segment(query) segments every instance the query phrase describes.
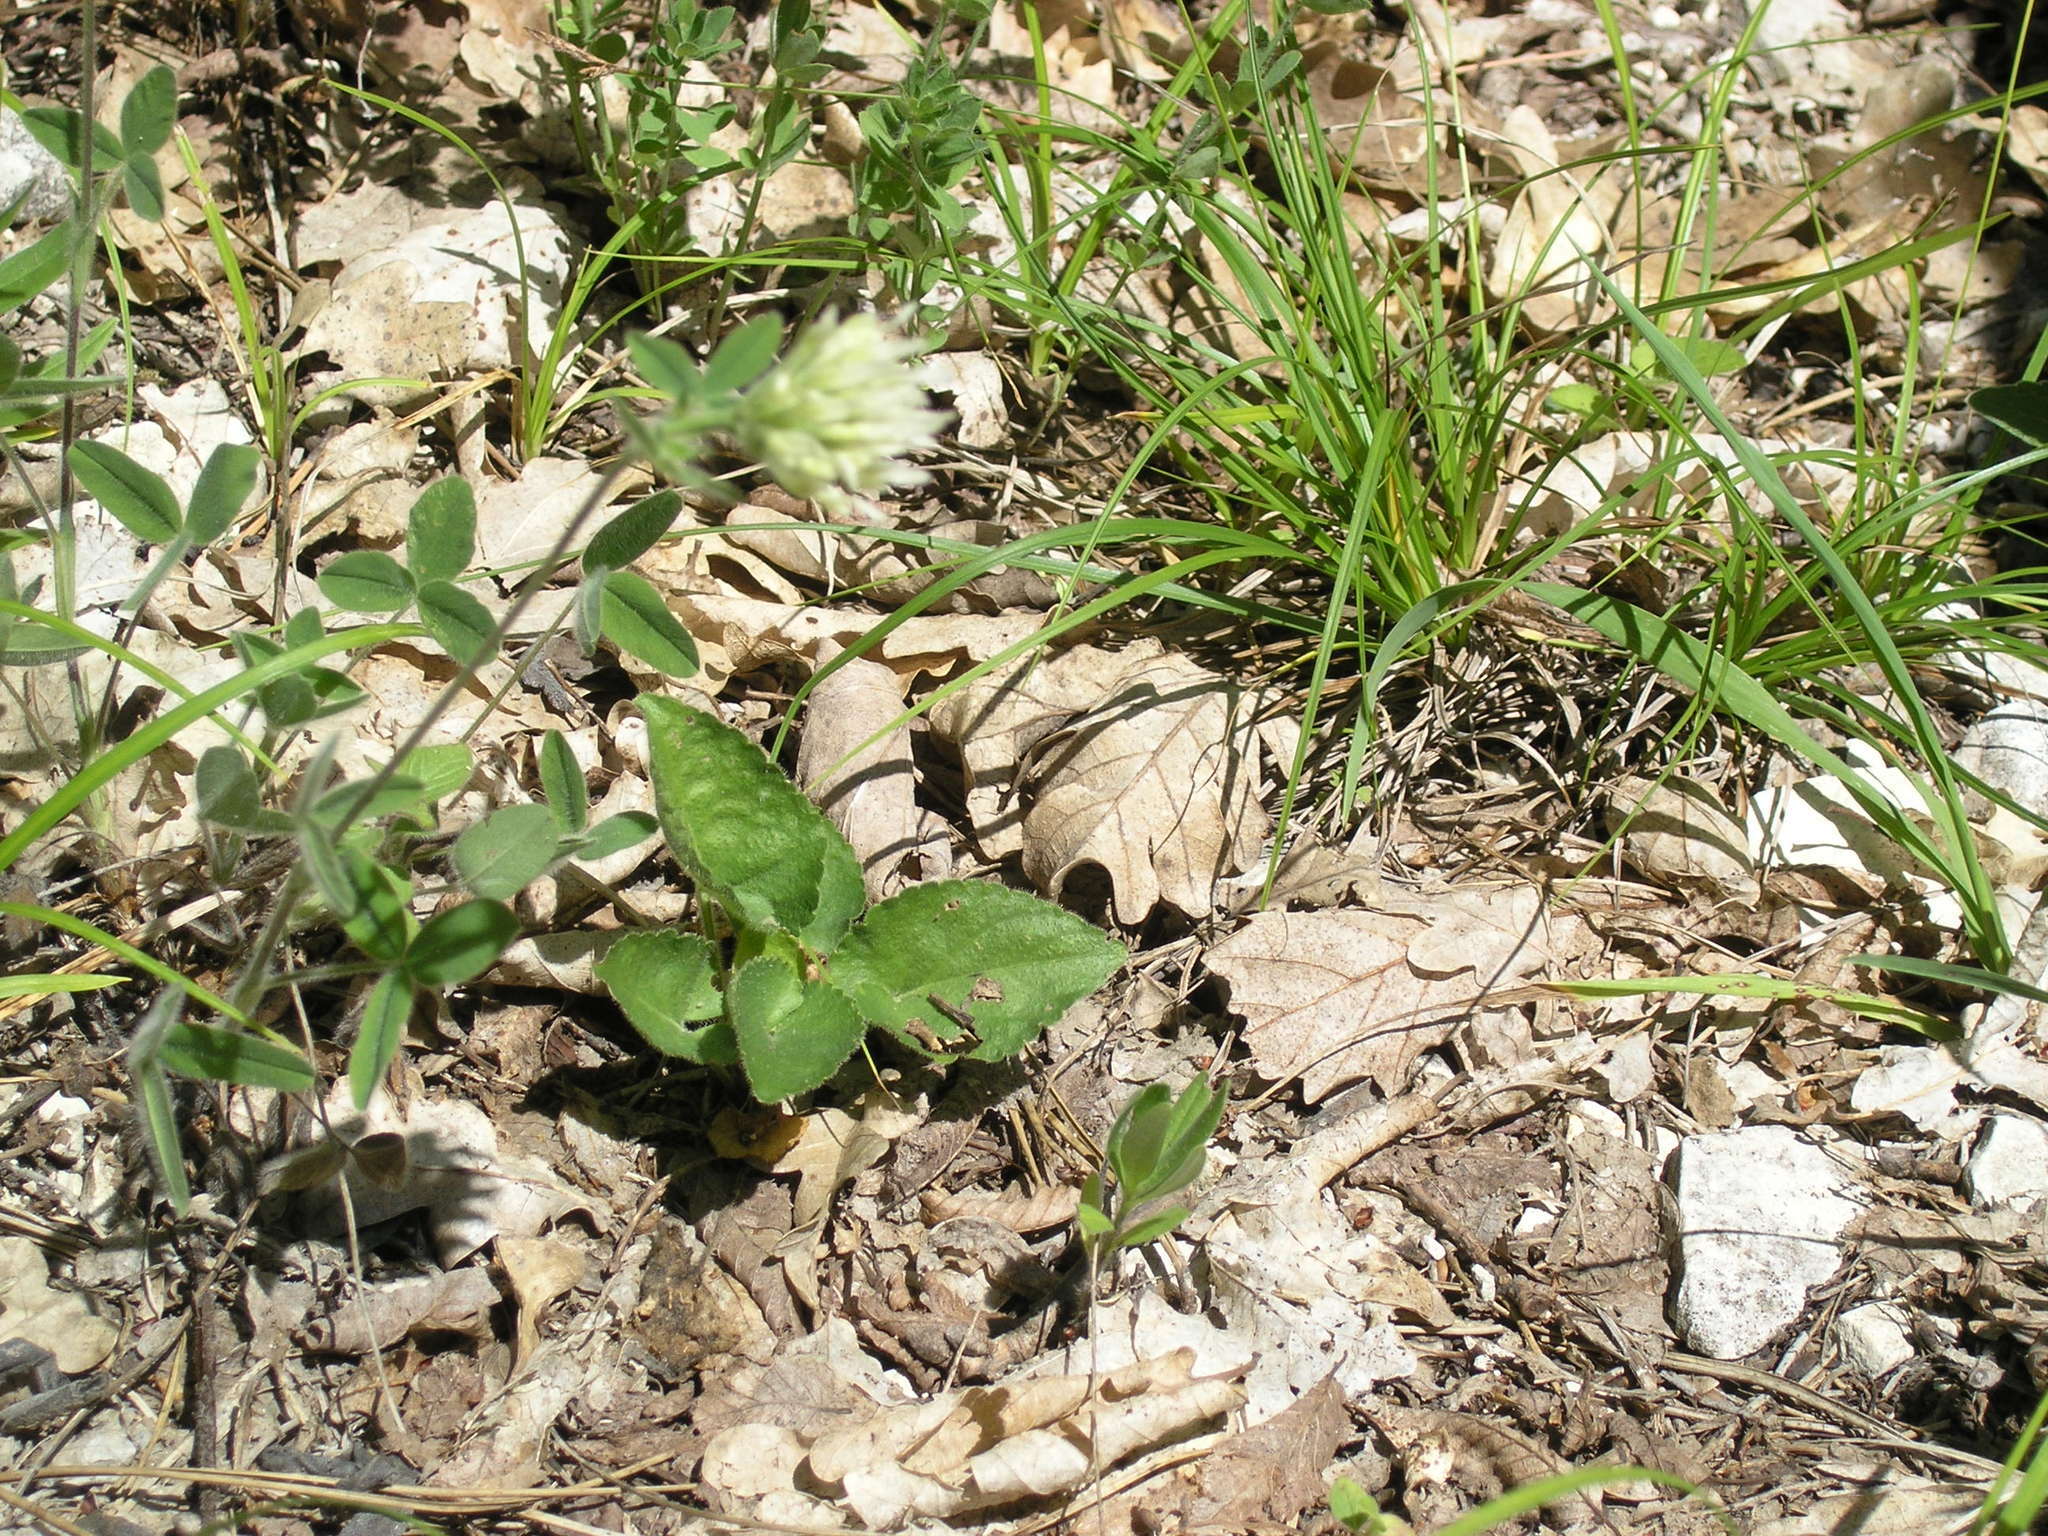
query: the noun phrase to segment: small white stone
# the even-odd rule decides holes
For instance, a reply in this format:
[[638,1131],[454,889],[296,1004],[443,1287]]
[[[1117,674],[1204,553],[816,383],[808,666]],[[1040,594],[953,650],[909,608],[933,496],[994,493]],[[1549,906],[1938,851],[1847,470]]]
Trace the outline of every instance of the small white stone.
[[1860,1114],[1897,1113],[1923,1131],[1950,1139],[1961,1135],[1974,1121],[1975,1113],[1958,1108],[1955,1091],[1966,1075],[1949,1052],[1931,1046],[1888,1046],[1880,1049],[1878,1065],[1861,1072],[1851,1089],[1851,1108]]
[[[1651,1035],[1637,1032],[1618,1043],[1605,1063],[1597,1069],[1606,1083],[1609,1100],[1614,1103],[1628,1103],[1640,1097],[1654,1085],[1655,1067]],[[1584,1106],[1591,1101],[1579,1101]]]
[[1982,1207],[2022,1210],[2038,1207],[2048,1196],[2048,1128],[2030,1117],[2011,1114],[1992,1115],[1979,1138],[1965,1169],[1965,1187],[1973,1200]]
[[1832,1277],[1844,1260],[1841,1236],[1862,1205],[1851,1174],[1787,1126],[1764,1126],[1685,1138],[1675,1164],[1680,1273],[1675,1304],[1676,1321],[1692,1349],[1716,1359],[1738,1359],[1761,1348],[1803,1314],[1810,1289]]
[[1743,1060],[1726,1067],[1723,1074],[1725,1084],[1736,1102],[1738,1112],[1747,1110],[1761,1099],[1784,1094],[1787,1085],[1781,1079],[1754,1062]]
[[1569,1144],[1585,1134],[1622,1140],[1627,1140],[1627,1127],[1621,1116],[1605,1104],[1585,1099],[1575,1101],[1569,1108],[1565,1139]]
[[1878,1378],[1914,1357],[1915,1351],[1907,1325],[1908,1319],[1903,1309],[1894,1303],[1876,1302],[1849,1309],[1837,1318],[1835,1328],[1837,1339],[1848,1362],[1866,1377]]

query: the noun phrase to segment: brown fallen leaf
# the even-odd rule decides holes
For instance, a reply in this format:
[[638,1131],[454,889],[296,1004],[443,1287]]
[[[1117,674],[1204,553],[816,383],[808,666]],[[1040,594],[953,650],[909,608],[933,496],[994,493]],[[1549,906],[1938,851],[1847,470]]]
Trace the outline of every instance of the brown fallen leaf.
[[364,1286],[339,1298],[327,1312],[307,1318],[294,1332],[301,1343],[319,1353],[357,1355],[390,1348],[413,1334],[456,1333],[487,1339],[492,1332],[490,1313],[503,1299],[487,1272],[474,1266],[440,1273],[409,1276]]
[[[925,842],[924,820],[917,803],[909,730],[889,730],[905,706],[897,673],[879,661],[851,657],[817,683],[805,714],[796,775],[810,797],[845,836],[861,860],[865,889],[871,902],[891,896],[925,872],[908,867]],[[827,662],[841,653],[835,642],[824,641],[817,659]]]
[[496,1243],[497,1258],[506,1275],[518,1307],[513,1359],[515,1373],[537,1347],[539,1318],[553,1302],[584,1281],[590,1270],[589,1256],[582,1245],[561,1237],[501,1238]]
[[1244,1038],[1257,1071],[1273,1080],[1301,1076],[1303,1096],[1312,1104],[1347,1083],[1369,1078],[1390,1094],[1401,1091],[1416,1055],[1444,1041],[1484,993],[1512,985],[1554,963],[1583,939],[1579,922],[1545,912],[1540,894],[1529,888],[1493,890],[1446,889],[1393,910],[1260,914],[1208,952],[1207,965],[1229,988],[1231,1010],[1247,1020]]

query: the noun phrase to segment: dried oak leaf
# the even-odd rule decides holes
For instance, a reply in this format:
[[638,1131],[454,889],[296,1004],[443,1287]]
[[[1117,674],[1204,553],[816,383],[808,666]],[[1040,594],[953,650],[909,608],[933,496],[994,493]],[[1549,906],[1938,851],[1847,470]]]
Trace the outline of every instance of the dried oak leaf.
[[1545,912],[1539,893],[1524,888],[1500,890],[1458,889],[1402,904],[1408,909],[1260,914],[1208,952],[1207,965],[1228,986],[1230,1008],[1247,1022],[1244,1038],[1258,1072],[1276,1080],[1300,1075],[1305,1099],[1312,1103],[1351,1082],[1369,1078],[1389,1094],[1398,1093],[1417,1054],[1444,1041],[1482,995],[1543,971],[1576,947],[1577,921]]
[[1249,737],[1256,709],[1232,682],[1147,642],[1116,652],[1081,645],[1047,660],[1026,658],[943,701],[930,715],[934,734],[959,746],[970,818],[983,856],[996,859],[1021,849],[1025,870],[1042,890],[1055,898],[1077,868],[1096,864],[1110,879],[1118,921],[1135,926],[1162,901],[1193,917],[1213,911],[1217,881],[1248,867],[1258,856],[1270,824],[1259,802],[1258,750]]

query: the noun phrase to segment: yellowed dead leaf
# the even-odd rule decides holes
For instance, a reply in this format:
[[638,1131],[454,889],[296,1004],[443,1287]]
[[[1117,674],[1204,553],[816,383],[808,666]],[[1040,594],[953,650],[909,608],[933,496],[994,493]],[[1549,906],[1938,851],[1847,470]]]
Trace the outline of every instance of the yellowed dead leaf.
[[522,1238],[499,1237],[495,1253],[512,1289],[518,1308],[513,1360],[515,1370],[529,1358],[537,1344],[540,1318],[552,1303],[584,1281],[590,1268],[588,1255],[580,1244],[556,1236]]
[[1527,181],[1510,208],[1506,224],[1495,244],[1487,279],[1490,292],[1503,300],[1520,301],[1527,321],[1543,331],[1559,331],[1587,318],[1598,307],[1597,292],[1583,285],[1584,262],[1598,260],[1607,248],[1608,218],[1617,199],[1583,168],[1560,169],[1566,159],[1540,116],[1527,104],[1516,104],[1503,123],[1502,144]]

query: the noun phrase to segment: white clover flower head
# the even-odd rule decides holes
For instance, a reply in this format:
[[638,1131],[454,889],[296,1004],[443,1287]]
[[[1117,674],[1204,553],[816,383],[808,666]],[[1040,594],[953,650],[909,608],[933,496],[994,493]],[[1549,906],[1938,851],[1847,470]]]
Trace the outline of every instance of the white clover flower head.
[[926,344],[893,331],[871,312],[816,321],[802,331],[778,365],[738,399],[733,429],[743,450],[767,468],[786,492],[813,500],[834,516],[845,512],[851,494],[876,495],[892,487],[924,483],[930,475],[902,461],[903,455],[933,447],[948,413],[930,407],[913,364]]

